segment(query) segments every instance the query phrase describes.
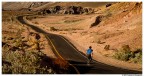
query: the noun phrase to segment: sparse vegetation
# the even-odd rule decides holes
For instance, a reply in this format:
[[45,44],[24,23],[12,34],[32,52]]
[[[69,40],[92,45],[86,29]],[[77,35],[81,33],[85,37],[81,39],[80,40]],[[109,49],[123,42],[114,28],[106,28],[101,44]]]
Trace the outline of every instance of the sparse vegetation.
[[78,22],[84,19],[78,19],[76,20],[65,20],[64,23],[71,23]]
[[34,22],[36,24],[40,24],[38,22]]
[[26,16],[26,19],[29,20],[40,18],[45,18],[45,16],[39,15],[35,14],[37,15],[34,15]]
[[104,44],[106,42],[101,41],[103,40],[98,39],[93,42],[96,42],[98,44]]
[[[36,50],[21,49],[20,47],[26,47],[24,46],[20,46],[18,45],[22,45],[20,44],[17,45],[19,46],[14,46],[15,48],[7,43],[3,43],[3,48],[2,46],[3,51],[2,58],[2,73],[5,74],[12,74],[10,73],[15,74],[43,74],[47,73],[45,74],[54,73],[62,73],[67,71],[69,67],[68,63],[67,62],[63,60],[58,58],[59,59],[53,59],[48,57],[40,51],[36,49]],[[20,43],[22,42],[20,41],[19,41]],[[10,48],[12,47],[13,49]]]
[[101,44],[101,42],[99,38],[96,42],[99,44]]
[[[49,69],[41,67],[40,66],[41,56],[45,55],[40,52],[28,51],[23,54],[21,51],[16,51],[6,50],[8,51],[3,51],[3,63],[2,61],[3,65],[2,70],[3,74],[10,74],[8,73],[17,74],[29,74],[44,73],[49,73],[49,71],[46,71]],[[5,62],[11,63],[9,64],[11,65],[6,64]]]
[[[27,47],[28,49],[28,44],[24,44],[23,40],[22,39],[22,35],[21,37],[22,30],[18,29],[20,30],[15,30],[18,32],[15,32],[9,36],[6,36],[6,38],[4,33],[3,41],[2,44],[3,42],[2,53],[2,73],[5,74],[29,74],[44,73],[54,73],[51,71],[52,72],[47,71],[49,70],[49,68],[41,67],[40,65],[40,61],[41,61],[43,56],[46,56],[43,53],[37,50],[28,50]],[[7,33],[6,33],[7,35],[9,34]],[[12,37],[13,36],[15,37]]]
[[119,60],[132,62],[135,63],[142,63],[142,49],[137,49],[137,50],[133,52],[131,51],[129,46],[128,45],[124,45],[122,48],[122,49],[115,53],[115,55],[113,57]]
[[50,27],[50,31],[56,31],[58,30],[54,27]]
[[103,48],[106,50],[109,50],[110,46],[111,45],[107,45]]
[[[3,36],[2,37],[2,73],[5,74],[43,74],[58,73],[62,73],[67,71],[69,67],[69,66],[64,60],[54,59],[47,56],[39,50],[41,49],[40,44],[39,38],[36,33],[32,34],[27,34],[29,35],[27,39],[22,33],[26,32],[26,29],[18,22],[17,21],[15,17],[16,16],[12,16],[12,18],[9,18],[10,14],[6,14],[5,12],[5,15],[3,19],[3,27],[4,25],[2,32]],[[9,22],[7,21],[8,19],[9,21]]]
[[38,17],[34,16],[27,16],[26,19],[29,20],[36,19]]
[[82,30],[84,29],[74,28],[69,28],[65,29],[62,29],[62,31],[73,31],[78,30]]
[[110,12],[106,12],[108,13],[104,16],[107,18],[111,17],[112,15],[112,13]]
[[54,67],[54,71],[55,69],[58,73],[62,73],[65,72],[69,70],[69,66],[68,62],[58,57],[58,59],[57,57],[54,61],[54,65],[53,63]]
[[132,54],[130,51],[126,51],[125,50],[121,51],[118,51],[114,56],[115,58],[119,60],[128,61],[130,57]]

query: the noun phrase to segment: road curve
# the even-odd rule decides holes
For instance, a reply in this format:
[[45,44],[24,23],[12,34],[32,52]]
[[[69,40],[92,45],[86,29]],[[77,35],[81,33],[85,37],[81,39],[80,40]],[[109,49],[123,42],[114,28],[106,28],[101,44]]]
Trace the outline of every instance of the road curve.
[[33,29],[38,32],[45,34],[46,38],[51,42],[51,45],[53,45],[53,50],[57,50],[53,52],[57,55],[56,53],[57,53],[63,58],[68,61],[68,62],[76,67],[81,74],[142,74],[142,72],[140,71],[130,70],[116,67],[105,64],[94,60],[92,61],[91,65],[88,65],[86,64],[87,58],[86,56],[79,52],[78,51],[72,43],[70,43],[67,39],[60,35],[52,34],[48,33],[41,29],[31,24],[29,24],[23,20],[23,16],[20,16],[16,18],[23,24],[25,24]]

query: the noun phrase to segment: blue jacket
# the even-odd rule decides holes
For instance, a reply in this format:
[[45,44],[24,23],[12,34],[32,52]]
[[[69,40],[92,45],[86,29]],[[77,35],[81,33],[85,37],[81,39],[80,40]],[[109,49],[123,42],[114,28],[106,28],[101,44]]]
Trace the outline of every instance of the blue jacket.
[[88,49],[87,52],[87,54],[91,54],[93,50],[92,49]]

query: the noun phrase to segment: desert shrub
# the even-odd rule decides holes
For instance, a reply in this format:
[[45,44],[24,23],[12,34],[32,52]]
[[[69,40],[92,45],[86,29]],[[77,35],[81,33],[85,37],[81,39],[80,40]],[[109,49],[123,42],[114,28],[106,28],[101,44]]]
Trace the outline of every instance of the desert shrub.
[[118,59],[119,60],[128,61],[131,55],[131,52],[129,51],[122,50],[124,51],[119,51],[115,53],[114,58]]
[[102,44],[106,42],[104,42],[99,39],[98,39],[94,41],[98,44]]
[[142,61],[142,49],[136,49],[136,51],[132,53],[135,55],[130,59],[130,61],[136,63],[140,63],[141,65]]
[[133,57],[132,51],[131,53],[129,45],[122,45],[121,49],[117,52],[115,53],[114,58],[118,59],[119,60],[128,61],[129,60],[132,55]]
[[18,48],[18,50],[13,51],[8,47],[12,45],[5,45],[1,48],[3,49],[2,56],[2,73],[5,74],[41,74],[58,73],[66,73],[68,71],[69,65],[67,61],[63,60],[60,58],[53,59],[47,56],[41,52],[37,50],[25,50],[23,51]]
[[54,64],[58,66],[60,69],[64,69],[67,70],[69,65],[68,66],[68,62],[60,58],[56,58],[58,59],[55,59]]
[[53,27],[50,27],[50,31],[57,31],[57,29]]
[[[21,52],[23,51],[10,51],[9,49],[5,49],[4,51],[3,49],[3,53],[2,55],[3,61],[6,61],[12,64],[10,65],[6,64],[2,62],[3,63],[2,68],[2,73],[5,74],[11,73],[14,74],[30,74],[43,73],[41,74],[45,73],[49,73],[48,69],[49,71],[49,69],[42,67],[40,67],[40,62],[42,58],[41,57],[45,55],[41,52],[35,51],[28,51],[24,53]],[[6,46],[5,48],[7,48]]]
[[124,51],[130,51],[130,49],[129,45],[122,45],[122,46],[121,50]]
[[119,60],[125,61],[129,61],[135,63],[142,63],[142,49],[138,49],[135,51],[134,52],[129,49],[131,48],[127,45],[123,45],[125,46],[122,46],[121,50],[119,50],[112,56],[115,58]]
[[69,66],[68,62],[58,57],[58,59],[57,57],[54,61],[54,65],[53,63],[54,66],[55,64],[54,69],[57,73],[65,73],[69,70]]
[[112,13],[111,12],[107,12],[106,16],[105,17],[107,18],[112,16]]
[[11,71],[11,66],[10,68],[8,64],[4,64],[3,66],[2,64],[2,73],[5,74],[9,74],[13,71]]
[[37,22],[35,22],[35,24],[40,24]]
[[77,22],[82,20],[84,19],[80,19],[78,20],[65,20],[64,23],[70,23]]
[[110,46],[111,45],[107,45],[103,48],[106,50],[109,50]]
[[[73,31],[78,30],[82,30],[84,29],[74,28],[68,28],[60,30],[63,31]],[[72,32],[75,33],[77,32]]]
[[30,20],[38,18],[35,16],[27,16],[26,19]]

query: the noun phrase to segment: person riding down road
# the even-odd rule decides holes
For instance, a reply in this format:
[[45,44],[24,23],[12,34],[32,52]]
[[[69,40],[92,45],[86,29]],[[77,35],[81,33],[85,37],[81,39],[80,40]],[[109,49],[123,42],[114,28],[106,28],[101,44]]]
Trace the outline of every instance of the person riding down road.
[[92,58],[93,51],[91,46],[89,46],[89,49],[87,51],[87,55],[88,59],[87,64],[89,64],[91,62]]

